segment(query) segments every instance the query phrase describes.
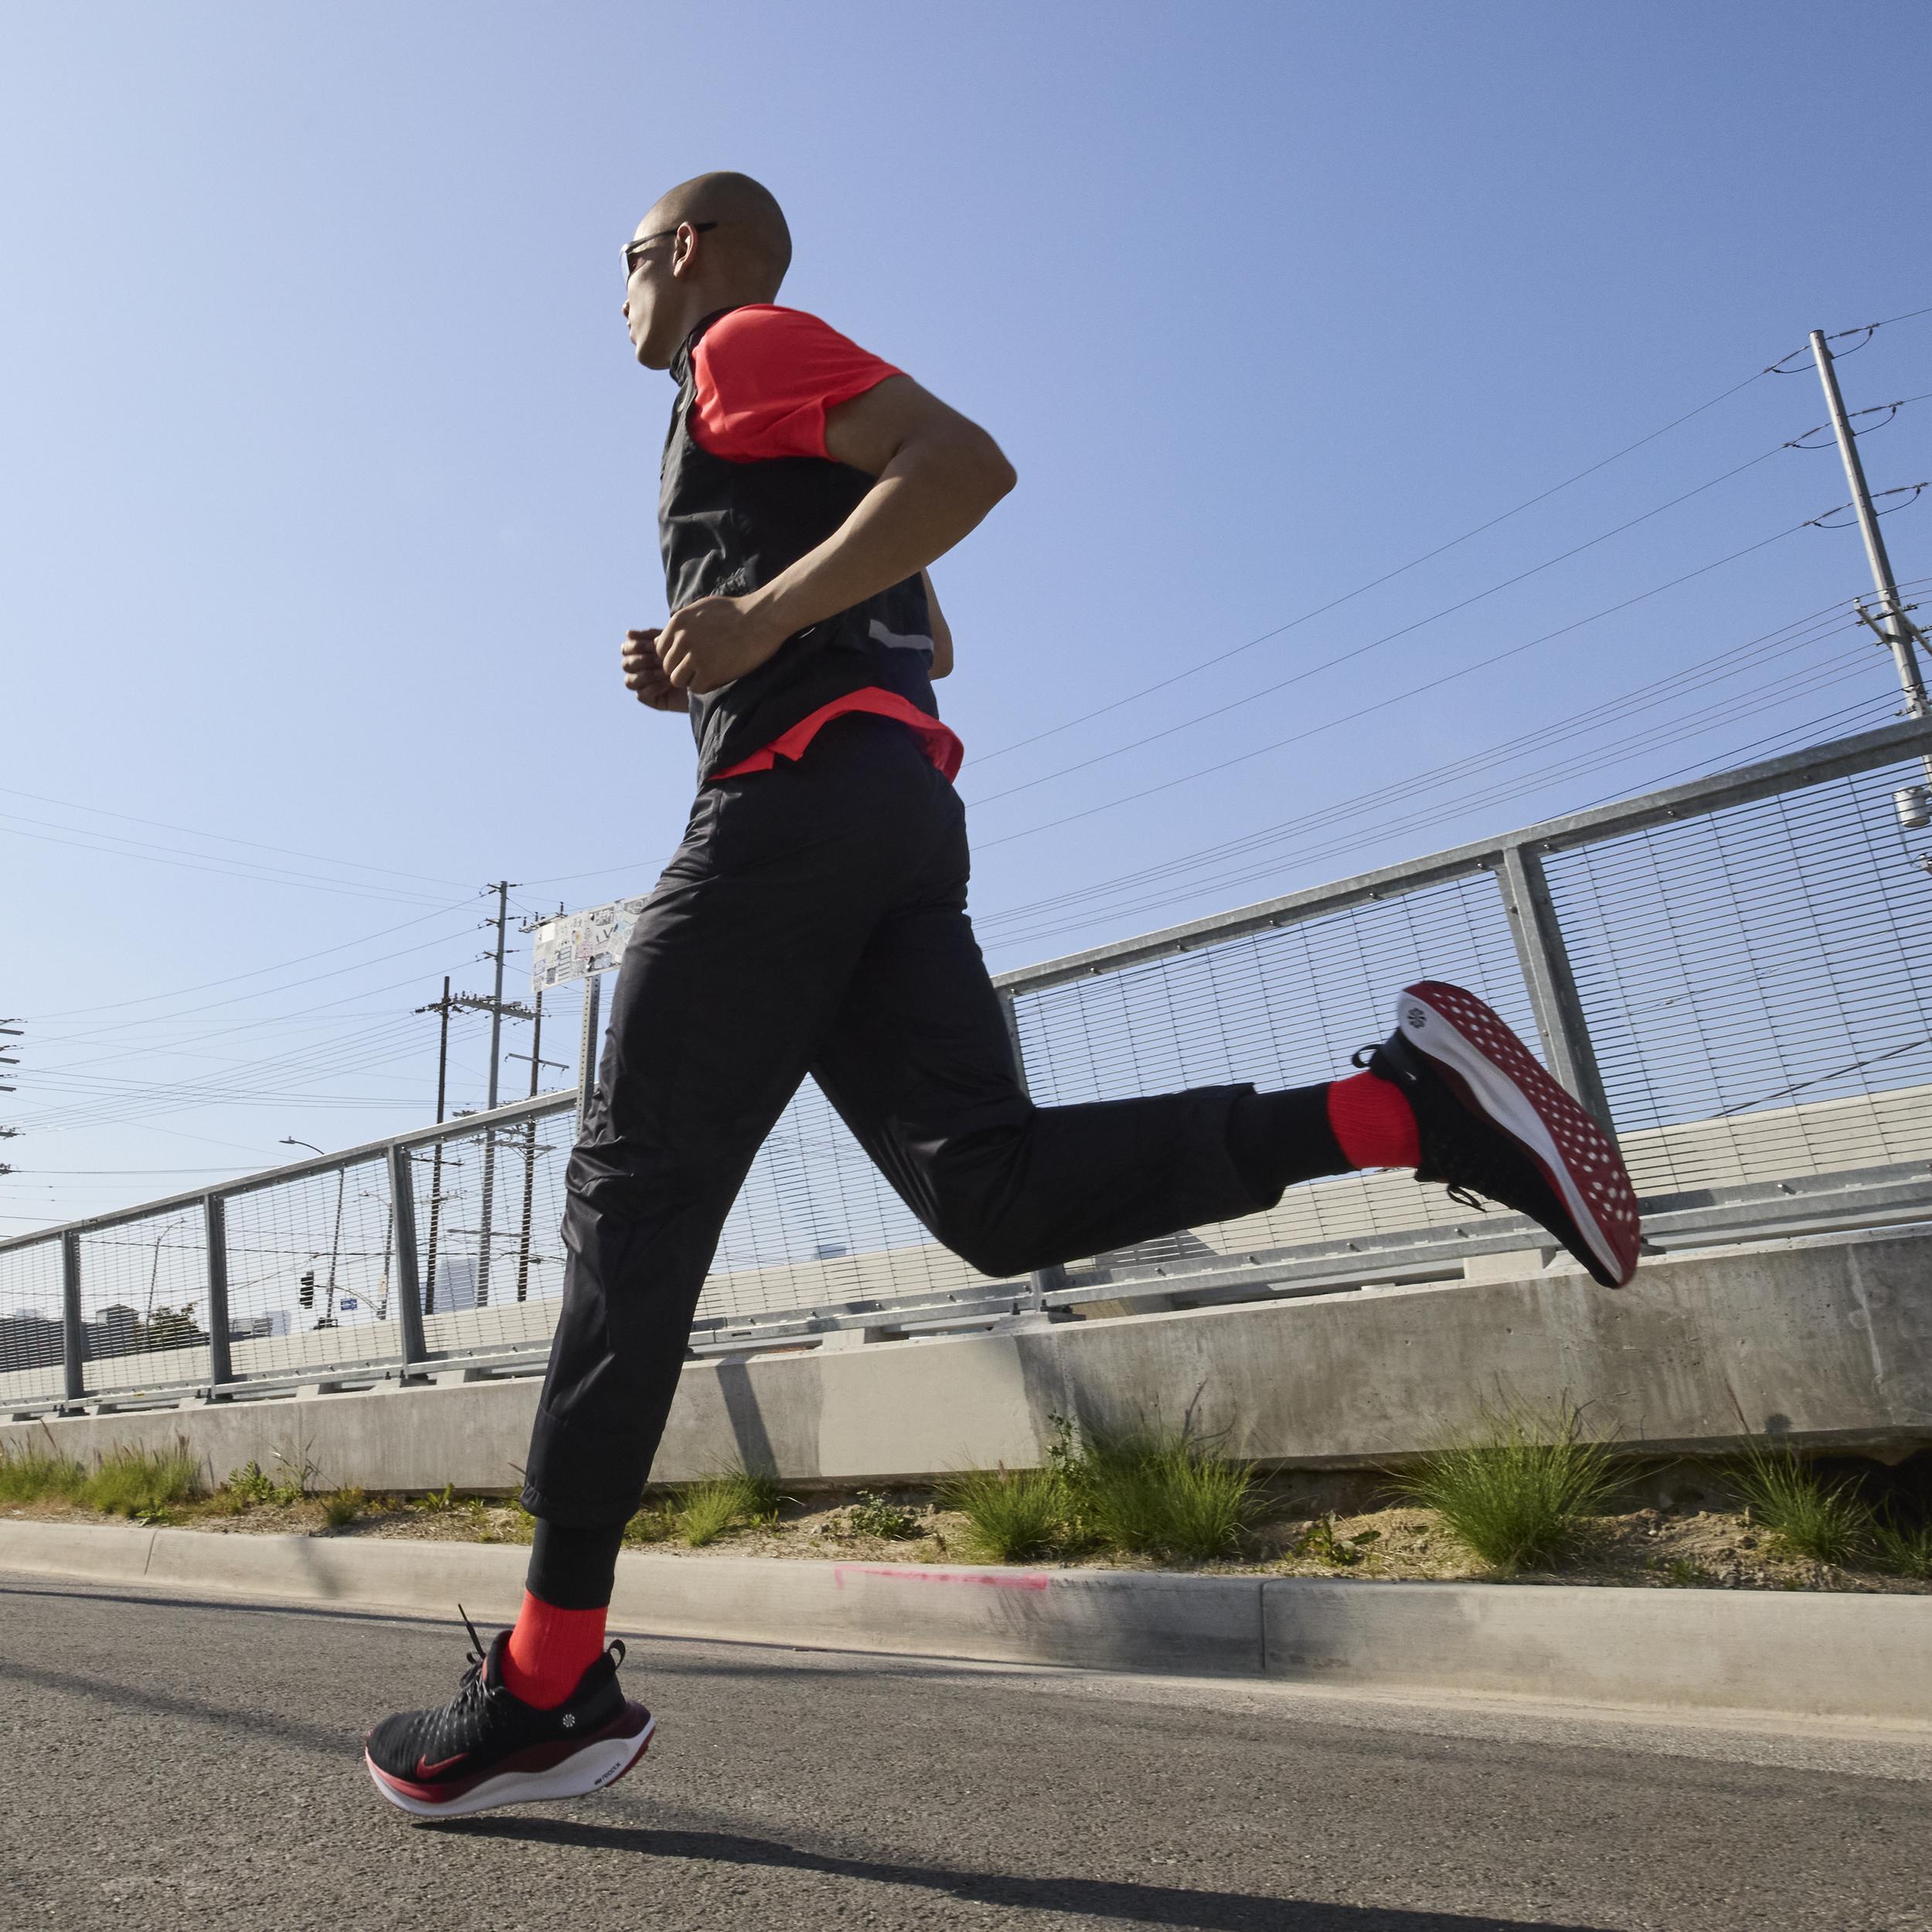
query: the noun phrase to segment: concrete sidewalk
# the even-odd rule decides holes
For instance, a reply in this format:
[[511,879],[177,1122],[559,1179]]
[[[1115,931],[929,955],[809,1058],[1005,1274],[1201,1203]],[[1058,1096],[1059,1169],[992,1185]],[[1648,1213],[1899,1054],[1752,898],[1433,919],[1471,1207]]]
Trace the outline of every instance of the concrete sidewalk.
[[[923,1656],[1226,1678],[1267,1678],[1361,1691],[1501,1694],[1619,1708],[1713,1710],[1932,1726],[1932,1596],[1359,1582],[1077,1570],[942,1566],[624,1553],[611,1620],[623,1632]],[[451,1616],[459,1600],[480,1623],[507,1621],[519,1604],[526,1553],[520,1546],[17,1522],[0,1522],[0,1570],[160,1587],[195,1597],[264,1598]]]

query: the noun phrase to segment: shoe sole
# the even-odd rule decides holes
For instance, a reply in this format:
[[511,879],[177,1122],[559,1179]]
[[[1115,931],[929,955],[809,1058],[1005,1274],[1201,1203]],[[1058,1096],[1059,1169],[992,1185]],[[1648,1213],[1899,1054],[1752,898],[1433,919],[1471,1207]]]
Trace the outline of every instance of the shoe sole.
[[590,1743],[563,1763],[541,1771],[505,1773],[489,1777],[444,1800],[421,1798],[379,1770],[365,1753],[365,1762],[376,1788],[387,1801],[415,1817],[453,1818],[509,1805],[574,1798],[608,1788],[628,1773],[645,1755],[657,1729],[655,1718],[648,1718],[641,1732]]
[[1454,1090],[1529,1151],[1562,1201],[1585,1244],[1600,1265],[1591,1271],[1606,1285],[1621,1287],[1636,1272],[1641,1227],[1627,1169],[1616,1147],[1590,1114],[1551,1077],[1495,1010],[1468,990],[1444,982],[1423,981],[1405,988],[1399,1003],[1397,1027],[1410,1046],[1453,1077]]

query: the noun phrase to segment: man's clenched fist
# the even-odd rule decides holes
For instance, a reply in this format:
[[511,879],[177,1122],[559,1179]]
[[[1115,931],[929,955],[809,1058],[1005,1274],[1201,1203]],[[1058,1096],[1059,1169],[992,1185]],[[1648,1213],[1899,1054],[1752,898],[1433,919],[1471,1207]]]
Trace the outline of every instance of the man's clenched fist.
[[784,641],[785,634],[747,599],[714,597],[698,599],[674,613],[657,635],[656,653],[670,683],[679,691],[705,694],[720,689],[766,662]]
[[664,712],[682,712],[689,709],[686,691],[674,687],[660,660],[657,647],[661,632],[653,628],[628,631],[625,635],[622,656],[624,682],[643,704]]

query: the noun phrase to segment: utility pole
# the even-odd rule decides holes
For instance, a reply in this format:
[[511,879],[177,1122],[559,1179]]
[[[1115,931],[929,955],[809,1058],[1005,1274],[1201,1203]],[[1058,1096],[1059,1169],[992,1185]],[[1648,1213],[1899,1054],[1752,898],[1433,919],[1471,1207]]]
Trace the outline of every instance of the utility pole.
[[[492,1019],[486,1111],[493,1111],[498,1104],[501,1026],[506,1009],[502,995],[507,940],[507,896],[511,882],[500,880],[494,889],[498,898],[498,911],[493,921],[496,929],[494,987],[488,1007]],[[477,1306],[487,1306],[488,1298],[496,1143],[495,1128],[485,1128],[484,1162],[478,1257]],[[515,1008],[519,1017],[534,1017],[528,1009]]]
[[[530,1244],[533,1216],[534,1165],[539,1153],[535,1118],[526,1123],[523,1151],[526,1165],[519,1240],[516,1299],[519,1303],[527,1300]],[[565,1063],[549,1062],[540,1058],[543,995],[540,990],[536,994],[532,1049],[528,1056],[512,1053],[509,1058],[528,1058],[530,1062],[529,1097],[534,1098],[539,1090],[541,1070],[545,1066],[565,1071]]]
[[[1891,651],[1905,696],[1905,715],[1921,719],[1932,711],[1914,649],[1924,645],[1923,634],[1909,620],[1897,585],[1838,382],[1834,358],[1823,331],[1812,330],[1809,337],[1876,588],[1881,624],[1859,603],[1858,616]],[[1900,824],[1907,829],[1920,829],[1932,824],[1932,792],[1922,785],[1901,788],[1894,796]],[[1932,757],[1926,760],[1927,778],[1932,781]]]
[[[444,1141],[440,1138],[434,1142],[427,1243],[427,1271],[423,1286],[423,1313],[427,1315],[434,1311],[437,1253],[443,1189]],[[450,977],[444,975],[441,1000],[417,1010],[420,1012],[434,1010],[440,1014],[439,1055],[435,1120],[439,1126],[444,1122],[446,1108],[447,1052],[450,1015],[453,1005]]]
[[[11,1017],[0,1022],[0,1036],[19,1037],[24,1029],[17,1018]],[[0,1068],[10,1070],[19,1064],[17,1054],[0,1049]],[[22,1130],[15,1126],[0,1126],[0,1140],[16,1138]],[[14,1172],[10,1165],[0,1162],[0,1177]],[[0,1092],[12,1093],[16,1090],[11,1083],[0,1083]]]

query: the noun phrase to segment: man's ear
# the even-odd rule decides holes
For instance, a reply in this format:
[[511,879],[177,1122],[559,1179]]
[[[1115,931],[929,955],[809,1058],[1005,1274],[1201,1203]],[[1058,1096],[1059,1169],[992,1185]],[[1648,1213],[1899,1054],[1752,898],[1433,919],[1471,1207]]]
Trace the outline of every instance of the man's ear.
[[671,253],[670,270],[673,278],[682,277],[695,272],[702,239],[693,226],[688,223],[680,223],[674,236]]

